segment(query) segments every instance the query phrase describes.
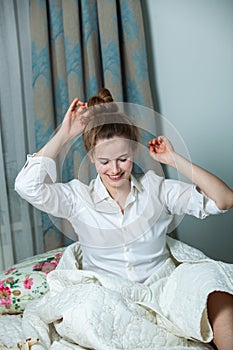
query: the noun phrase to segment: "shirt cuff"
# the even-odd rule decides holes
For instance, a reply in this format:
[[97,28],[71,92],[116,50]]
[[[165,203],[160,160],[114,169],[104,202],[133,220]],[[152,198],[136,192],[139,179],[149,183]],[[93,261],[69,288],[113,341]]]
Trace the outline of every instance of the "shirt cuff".
[[39,164],[41,165],[41,170],[45,171],[49,176],[54,184],[55,181],[56,183],[57,175],[56,164],[54,160],[52,158],[41,156],[35,157],[36,153],[32,153],[34,154],[28,154],[27,156],[27,160],[24,166],[24,168],[25,170],[32,166],[32,165]]
[[212,199],[205,195],[205,193],[200,190],[195,186],[194,187],[192,195],[192,196],[189,202],[188,207],[192,210],[191,208],[197,207],[197,216],[202,219],[210,215],[216,215],[221,214],[227,212],[227,210],[220,210]]

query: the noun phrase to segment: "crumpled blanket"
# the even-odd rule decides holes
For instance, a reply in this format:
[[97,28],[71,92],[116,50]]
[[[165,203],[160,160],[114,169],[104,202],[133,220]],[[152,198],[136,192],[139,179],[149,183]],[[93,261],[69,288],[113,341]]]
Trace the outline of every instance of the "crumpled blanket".
[[81,270],[81,250],[78,243],[71,244],[65,251],[57,269],[48,274],[49,292],[43,297],[28,304],[24,313],[22,324],[25,338],[40,339],[39,343],[32,346],[32,350],[64,350],[68,349],[125,350],[145,350],[192,349],[198,350],[213,349],[208,343],[212,340],[213,335],[208,319],[206,305],[208,294],[215,290],[224,291],[232,293],[233,265],[208,259],[202,252],[168,236],[167,241],[171,257],[148,279],[143,283],[136,283],[116,277],[107,276],[89,271]]

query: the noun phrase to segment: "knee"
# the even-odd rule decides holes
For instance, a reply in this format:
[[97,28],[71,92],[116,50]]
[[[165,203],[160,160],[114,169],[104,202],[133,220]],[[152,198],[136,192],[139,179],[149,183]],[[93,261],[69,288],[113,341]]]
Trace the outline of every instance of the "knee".
[[217,347],[218,350],[227,350],[233,348],[233,297],[231,294],[223,292],[214,292],[209,295],[207,307],[208,307],[208,312],[209,320],[213,330],[213,334],[214,338],[213,339],[214,343]]
[[230,316],[231,321],[233,321],[231,318],[232,317],[233,309],[233,296],[230,294],[226,292],[214,291],[209,295],[207,305],[208,314],[210,322],[213,323],[215,322],[217,318],[221,317],[221,315]]

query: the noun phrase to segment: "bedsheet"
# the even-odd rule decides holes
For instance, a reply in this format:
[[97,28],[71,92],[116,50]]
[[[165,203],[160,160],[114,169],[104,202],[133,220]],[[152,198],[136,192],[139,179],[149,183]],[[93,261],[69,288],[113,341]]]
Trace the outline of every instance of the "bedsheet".
[[[212,332],[209,326],[205,306],[206,301],[204,297],[203,304],[194,304],[198,301],[193,298],[193,313],[179,307],[183,297],[178,295],[174,283],[179,284],[179,278],[186,276],[188,282],[190,267],[198,268],[208,274],[213,266],[219,282],[218,289],[232,293],[233,265],[221,262],[216,262],[208,258],[200,251],[168,237],[168,245],[171,253],[171,257],[156,274],[141,284],[99,274],[88,271],[80,270],[80,247],[76,242],[67,248],[56,270],[49,273],[47,278],[49,286],[49,292],[41,299],[30,302],[25,309],[23,317],[19,322],[17,340],[12,333],[12,339],[7,343],[14,349],[15,343],[26,338],[39,339],[39,342],[32,346],[32,350],[71,350],[81,349],[114,350],[120,349],[129,350],[185,350],[189,349],[198,350],[213,349],[208,343],[212,338]],[[180,315],[178,323],[173,320],[168,311],[175,307]],[[216,286],[205,284],[202,294],[207,296]],[[196,329],[192,329],[192,337],[188,332],[197,319]],[[7,333],[11,332],[16,320],[12,320]],[[0,340],[6,345],[7,336],[3,337],[0,332]],[[171,275],[175,275],[175,279],[169,279]],[[191,295],[195,296],[196,292],[194,291]],[[188,266],[185,272],[184,266]],[[173,286],[171,290],[169,283]],[[23,350],[28,348],[22,346]]]
[[21,315],[17,316],[13,315],[3,315],[5,316],[0,316],[0,350],[4,350],[9,349],[13,350],[17,349],[18,350],[17,343],[18,342],[22,340],[24,338],[22,328],[22,320]]

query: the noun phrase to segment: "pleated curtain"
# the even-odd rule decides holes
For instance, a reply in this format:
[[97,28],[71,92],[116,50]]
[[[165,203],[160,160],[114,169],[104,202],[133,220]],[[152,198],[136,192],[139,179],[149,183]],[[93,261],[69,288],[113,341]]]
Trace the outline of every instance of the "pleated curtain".
[[41,214],[37,211],[25,201],[21,199],[14,190],[14,183],[16,175],[26,160],[26,154],[35,150],[34,106],[33,101],[32,78],[31,42],[29,16],[29,4],[28,0],[1,0],[0,3],[0,270],[6,268],[19,261],[36,253],[43,252],[44,246],[41,222]]
[[[96,94],[99,88],[106,87],[111,91],[115,101],[135,103],[152,108],[152,101],[149,81],[142,12],[140,0],[51,0],[47,1],[30,0],[30,21],[32,48],[33,85],[36,133],[36,141],[38,149],[45,144],[62,121],[68,106],[74,97],[78,96],[84,102],[92,95]],[[63,166],[62,173],[63,182],[78,176],[78,167],[85,154],[81,141],[79,139],[69,153]],[[52,248],[55,242],[59,244],[64,244],[64,237],[59,234],[59,224],[53,224],[55,219],[50,219],[47,214],[42,214],[43,228],[47,247]],[[155,126],[151,126],[152,131]]]
[[[0,0],[0,71],[1,75],[0,88],[1,97],[0,112],[0,262],[0,270],[24,258],[40,252],[70,243],[71,238],[63,232],[68,229],[67,223],[57,222],[46,214],[34,209],[18,196],[14,189],[14,179],[26,160],[26,154],[36,152],[53,136],[59,126],[70,103],[76,96],[85,101],[102,87],[110,89],[115,101],[132,103],[153,108],[149,79],[142,10],[140,0]],[[69,149],[62,166],[62,181],[67,181],[78,176],[79,166],[85,155],[80,137]],[[155,126],[149,118],[142,121],[148,130],[154,130]]]

